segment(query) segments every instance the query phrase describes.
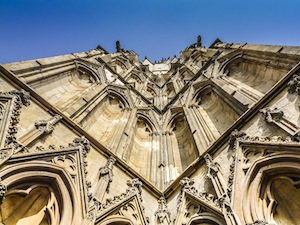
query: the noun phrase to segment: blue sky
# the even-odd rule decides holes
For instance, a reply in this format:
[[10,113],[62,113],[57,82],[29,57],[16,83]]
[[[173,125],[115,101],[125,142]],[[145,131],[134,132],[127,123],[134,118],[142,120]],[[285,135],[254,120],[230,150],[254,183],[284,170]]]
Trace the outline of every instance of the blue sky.
[[115,52],[115,40],[120,40],[122,47],[129,50],[134,50],[139,54],[141,61],[146,54],[151,61],[159,60],[163,57],[173,56],[195,41],[198,34],[202,35],[203,44],[208,47],[217,37],[226,42],[284,45],[300,45],[300,0],[172,0],[58,0],[0,0],[0,63],[34,59],[89,50],[94,48],[99,44],[110,52]]

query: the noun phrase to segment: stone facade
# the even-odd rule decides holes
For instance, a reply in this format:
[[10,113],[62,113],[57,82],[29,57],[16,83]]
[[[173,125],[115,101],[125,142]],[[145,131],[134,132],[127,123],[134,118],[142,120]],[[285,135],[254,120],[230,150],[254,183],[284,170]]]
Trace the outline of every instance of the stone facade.
[[0,65],[0,221],[4,224],[33,225],[44,224],[79,225],[153,224],[160,225],[185,225],[208,224],[216,225],[273,224],[300,224],[300,194],[299,190],[300,172],[300,104],[300,47],[275,46],[225,43],[218,39],[208,48],[202,46],[198,36],[198,41],[181,52],[180,57],[169,58],[153,63],[146,58],[142,63],[135,52],[124,50],[118,41],[116,53],[109,53],[100,46],[90,51],[48,58]]

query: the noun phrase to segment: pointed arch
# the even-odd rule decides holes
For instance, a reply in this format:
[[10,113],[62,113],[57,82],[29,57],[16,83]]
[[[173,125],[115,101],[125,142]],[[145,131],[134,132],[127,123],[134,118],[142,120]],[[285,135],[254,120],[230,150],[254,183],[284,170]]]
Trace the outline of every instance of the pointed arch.
[[118,215],[113,215],[108,217],[103,221],[102,222],[97,224],[98,225],[134,225],[131,220],[122,216]]
[[[7,194],[11,195],[15,194],[25,196],[31,193],[36,188],[47,188],[50,192],[52,197],[44,207],[51,225],[54,224],[59,224],[74,225],[79,224],[83,217],[82,207],[79,198],[79,194],[75,187],[69,174],[61,167],[52,163],[41,161],[32,161],[28,162],[23,162],[8,166],[1,170],[0,174],[2,181],[7,187],[8,191]],[[23,205],[26,206],[26,201]]]
[[300,220],[300,217],[296,215],[288,215],[287,211],[298,211],[300,207],[299,201],[300,197],[300,192],[298,191],[300,178],[300,155],[296,151],[286,152],[285,151],[281,153],[276,153],[267,157],[263,157],[256,160],[249,169],[246,174],[242,192],[242,196],[240,200],[244,201],[241,203],[244,220],[247,223],[252,223],[259,220],[265,221],[269,223],[284,224],[298,224]]
[[215,90],[211,84],[206,84],[200,88],[196,89],[193,95],[191,107],[193,111],[195,117],[199,124],[198,126],[203,128],[207,134],[205,139],[207,139],[206,145],[208,145],[217,138],[223,133],[238,119],[239,115],[236,108],[232,106],[232,102],[227,99],[223,97]]
[[75,62],[77,70],[84,74],[88,75],[89,77],[90,75],[90,80],[94,83],[99,84],[97,83],[101,83],[101,78],[97,72],[92,68],[83,62],[84,61],[75,60]]
[[171,110],[171,116],[169,121],[167,125],[167,130],[165,134],[166,141],[168,148],[169,161],[170,167],[174,167],[174,171],[172,176],[175,177],[190,165],[199,155],[194,139],[194,138],[189,125],[182,108],[175,108]]
[[129,145],[130,153],[128,156],[128,163],[136,170],[142,175],[148,179],[149,179],[151,174],[151,170],[155,170],[155,168],[151,168],[151,164],[153,153],[153,148],[154,146],[152,134],[156,132],[156,127],[153,123],[148,116],[141,112],[137,112],[136,116],[137,118],[136,123],[134,127],[134,131],[130,146]]
[[110,85],[110,86],[107,87],[107,95],[114,97],[115,97],[121,102],[123,107],[125,108],[129,108],[133,107],[130,96],[127,94],[127,90],[126,88],[122,88],[115,86]]
[[208,212],[204,212],[197,215],[192,216],[190,220],[187,224],[188,225],[202,225],[200,224],[209,225],[226,225],[226,224],[223,218],[219,217],[221,216],[218,217],[214,214]]

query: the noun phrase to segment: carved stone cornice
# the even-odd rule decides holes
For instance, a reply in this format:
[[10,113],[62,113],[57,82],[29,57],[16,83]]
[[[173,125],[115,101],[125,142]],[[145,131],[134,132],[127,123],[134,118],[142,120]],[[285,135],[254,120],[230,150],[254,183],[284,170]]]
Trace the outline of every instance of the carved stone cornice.
[[155,216],[157,224],[169,224],[171,223],[171,219],[170,218],[171,214],[168,209],[167,206],[166,200],[164,196],[161,196],[159,200],[158,201],[158,209],[155,213]]
[[246,142],[267,143],[300,143],[298,142],[294,142],[292,138],[288,136],[289,137],[284,138],[281,136],[274,136],[270,137],[260,136],[245,136],[239,141]]

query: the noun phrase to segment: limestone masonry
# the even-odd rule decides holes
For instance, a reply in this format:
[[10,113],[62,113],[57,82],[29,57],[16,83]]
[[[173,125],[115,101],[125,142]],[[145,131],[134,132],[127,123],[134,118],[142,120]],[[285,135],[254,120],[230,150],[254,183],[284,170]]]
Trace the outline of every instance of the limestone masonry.
[[277,46],[225,43],[218,39],[208,47],[202,47],[200,35],[196,42],[182,51],[179,57],[167,58],[155,63],[146,58],[141,62],[136,53],[122,48],[120,42],[116,43],[116,53],[109,53],[100,46],[90,51],[47,58],[0,65],[0,225],[119,225],[265,225],[300,225],[300,215],[300,47]]

